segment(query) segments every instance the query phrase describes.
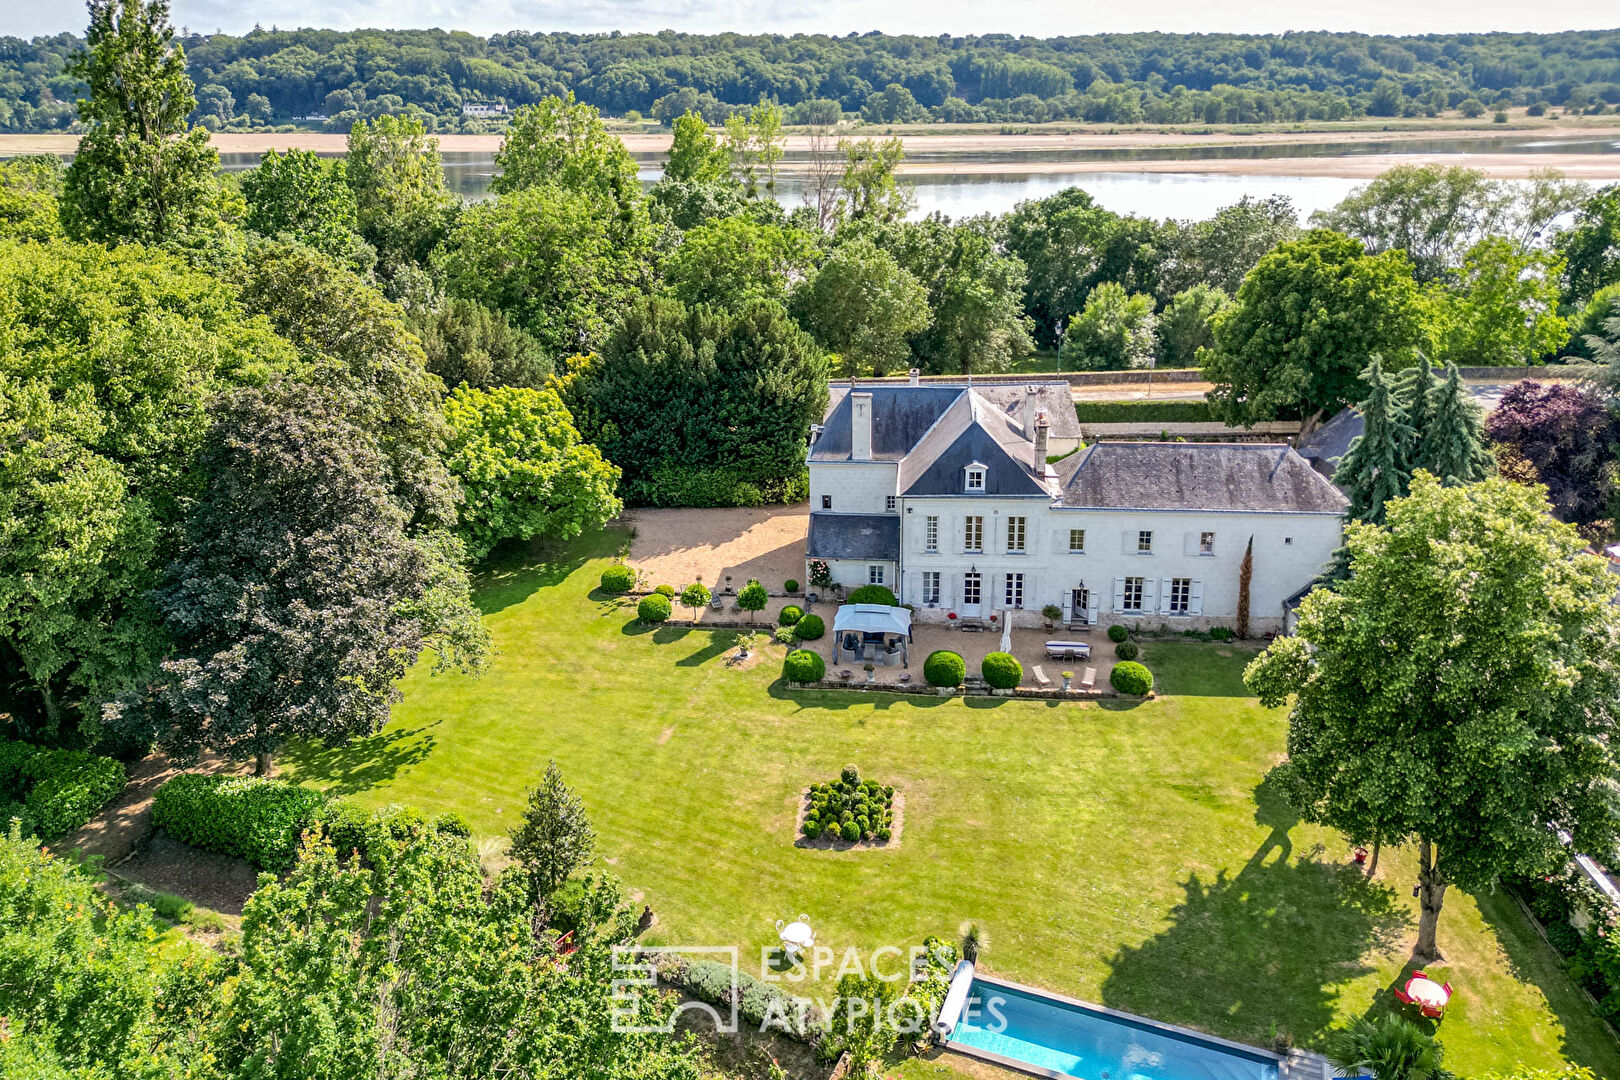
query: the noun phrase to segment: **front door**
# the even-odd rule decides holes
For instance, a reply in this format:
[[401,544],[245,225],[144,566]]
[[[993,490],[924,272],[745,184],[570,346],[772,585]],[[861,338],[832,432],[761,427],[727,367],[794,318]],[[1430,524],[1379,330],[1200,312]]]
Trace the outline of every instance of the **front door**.
[[1071,622],[1086,623],[1090,602],[1089,590],[1085,586],[1071,590]]
[[979,573],[966,573],[963,580],[961,615],[966,618],[979,618],[982,613],[981,601],[982,577]]

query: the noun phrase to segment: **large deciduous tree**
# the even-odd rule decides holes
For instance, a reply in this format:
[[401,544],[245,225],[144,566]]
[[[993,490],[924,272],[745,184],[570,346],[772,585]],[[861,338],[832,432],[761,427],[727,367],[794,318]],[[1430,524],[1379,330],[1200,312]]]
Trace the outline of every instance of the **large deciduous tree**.
[[1108,281],[1092,290],[1082,311],[1070,319],[1059,354],[1065,362],[1075,368],[1120,370],[1147,367],[1154,357],[1156,337],[1153,297],[1141,293],[1128,295],[1122,285]]
[[182,48],[175,43],[166,0],[91,0],[85,50],[70,60],[68,73],[87,84],[88,96],[79,102],[80,119],[87,125],[65,177],[62,207],[64,223],[71,236],[111,244],[128,241],[152,244],[181,239],[206,229],[217,222],[215,173],[219,164],[205,128],[188,128],[187,117],[197,105]]
[[824,346],[839,357],[841,376],[885,375],[909,366],[911,351],[908,339],[926,329],[930,317],[926,292],[917,280],[890,255],[863,237],[838,245],[813,277],[793,294],[793,309],[801,324]]
[[814,259],[815,245],[812,236],[796,228],[754,222],[746,217],[734,216],[703,224],[688,233],[666,262],[664,273],[667,288],[684,303],[736,307],[755,297],[784,302],[790,289],[805,278]]
[[1486,418],[1485,431],[1495,444],[1504,475],[1521,482],[1544,484],[1554,511],[1562,520],[1585,526],[1605,517],[1614,499],[1615,479],[1614,449],[1620,435],[1614,418],[1596,393],[1575,385],[1524,380],[1505,390],[1497,408]]
[[1261,258],[1281,244],[1297,238],[1301,232],[1297,209],[1287,196],[1277,195],[1261,199],[1245,196],[1236,203],[1219,209],[1210,218],[1182,226],[1176,235],[1170,265],[1165,268],[1163,294],[1203,285],[1229,294],[1237,292],[1245,275]]
[[425,265],[430,253],[443,239],[454,218],[458,203],[447,188],[437,139],[429,137],[419,117],[386,115],[355,123],[348,135],[344,177],[354,194],[358,228],[363,238],[377,250],[383,273],[390,278],[408,275],[411,267]]
[[1479,241],[1464,254],[1460,269],[1443,285],[1430,289],[1437,315],[1435,359],[1460,366],[1516,366],[1556,354],[1569,339],[1571,330],[1557,310],[1562,261],[1544,251],[1527,249],[1504,237],[1494,236]]
[[464,384],[481,390],[500,386],[524,386],[536,389],[542,388],[554,371],[554,363],[532,336],[511,324],[505,315],[473,300],[453,296],[434,308],[409,312],[409,326],[420,338],[428,370],[440,377],[449,388]]
[[1360,374],[1371,354],[1380,354],[1387,369],[1398,370],[1411,365],[1426,334],[1423,304],[1405,256],[1395,251],[1369,256],[1358,241],[1332,231],[1316,230],[1265,255],[1245,279],[1234,304],[1215,322],[1215,346],[1205,364],[1206,375],[1216,386],[1208,395],[1214,410],[1227,422],[1249,424],[1296,410],[1306,415],[1332,412],[1365,396]]
[[620,140],[606,130],[595,107],[576,102],[571,92],[566,98],[548,97],[535,104],[523,106],[512,115],[503,143],[494,160],[499,171],[491,186],[497,194],[507,195],[536,186],[552,186],[606,200],[627,223],[645,215],[644,198],[638,179],[636,162]]
[[176,648],[163,664],[147,710],[158,744],[185,758],[209,748],[230,759],[255,759],[257,773],[266,772],[272,752],[290,737],[316,738],[338,743],[373,733],[386,722],[398,679],[427,643],[427,627],[410,609],[424,599],[433,583],[431,559],[405,532],[405,515],[390,497],[388,462],[365,431],[351,423],[335,394],[283,380],[265,389],[240,389],[217,398],[203,464],[210,481],[188,522],[188,544],[156,598]]
[[623,508],[614,491],[620,474],[593,446],[583,443],[556,391],[503,386],[488,390],[463,387],[451,393],[444,406],[452,432],[447,464],[462,486],[461,528],[470,556],[477,560],[504,539],[567,539],[603,525]]
[[1203,352],[1214,345],[1214,321],[1232,302],[1231,296],[1219,289],[1208,285],[1196,284],[1175,295],[1156,320],[1157,356],[1161,367],[1184,368],[1201,366]]
[[1348,526],[1349,577],[1305,597],[1295,635],[1277,640],[1247,668],[1245,681],[1268,707],[1291,703],[1286,777],[1290,801],[1306,819],[1333,827],[1356,840],[1417,845],[1421,916],[1415,953],[1421,962],[1439,957],[1436,932],[1446,888],[1489,889],[1503,873],[1546,873],[1569,858],[1556,832],[1567,829],[1577,850],[1611,850],[1617,838],[1609,794],[1617,777],[1613,752],[1620,633],[1612,578],[1573,528],[1551,519],[1541,492],[1499,479],[1450,488],[1420,471],[1408,497],[1388,504],[1386,527],[1355,523]]
[[1577,211],[1573,223],[1554,240],[1554,247],[1565,263],[1563,296],[1565,303],[1573,306],[1588,301],[1600,288],[1620,282],[1620,184],[1611,184],[1594,193]]
[[1370,253],[1405,251],[1420,281],[1438,280],[1446,271],[1459,265],[1466,250],[1485,236],[1504,231],[1511,222],[1512,198],[1503,185],[1488,178],[1482,170],[1436,164],[1395,166],[1357,189],[1334,207],[1314,214],[1311,222],[1361,239]]
[[304,243],[362,273],[369,271],[376,255],[359,239],[356,198],[346,179],[346,163],[341,160],[327,163],[312,151],[293,148],[283,153],[269,151],[255,168],[242,175],[240,185],[247,204],[246,226],[266,237],[284,238]]

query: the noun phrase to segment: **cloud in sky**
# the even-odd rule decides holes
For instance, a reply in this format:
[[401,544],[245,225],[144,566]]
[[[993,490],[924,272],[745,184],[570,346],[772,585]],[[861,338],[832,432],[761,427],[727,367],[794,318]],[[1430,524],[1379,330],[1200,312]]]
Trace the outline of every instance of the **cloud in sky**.
[[[851,0],[506,0],[350,0],[316,4],[303,0],[173,0],[174,23],[201,32],[242,33],[256,24],[285,28],[438,27],[486,35],[509,30],[640,31],[653,30],[846,33],[874,30],[897,33],[1007,33],[1045,36],[1145,30],[1271,32],[1295,29],[1358,30],[1374,34],[1499,30],[1544,31],[1620,26],[1620,13],[1606,0],[1548,0],[1535,4],[1497,0],[1374,0],[1354,5],[1329,5],[1291,0],[1162,0],[1151,6],[1065,3],[1057,0],[887,0],[881,4]],[[80,5],[11,0],[0,6],[0,34],[23,36],[82,29],[86,21]]]

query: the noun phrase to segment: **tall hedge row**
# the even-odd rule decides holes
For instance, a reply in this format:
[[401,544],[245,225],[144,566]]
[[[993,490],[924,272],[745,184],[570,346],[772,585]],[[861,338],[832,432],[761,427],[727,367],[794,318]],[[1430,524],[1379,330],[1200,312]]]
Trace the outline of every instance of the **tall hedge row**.
[[1127,400],[1123,401],[1078,401],[1075,406],[1078,419],[1082,423],[1190,423],[1215,421],[1207,401],[1201,400],[1173,401]]
[[0,742],[0,818],[0,828],[8,824],[11,817],[21,817],[25,829],[48,841],[80,828],[123,788],[128,778],[124,765],[118,760],[80,750],[45,748],[19,742]]
[[321,792],[270,778],[183,774],[166,782],[158,791],[154,803],[154,824],[181,842],[213,852],[242,858],[266,870],[279,872],[291,866],[303,831],[312,825],[327,801]]

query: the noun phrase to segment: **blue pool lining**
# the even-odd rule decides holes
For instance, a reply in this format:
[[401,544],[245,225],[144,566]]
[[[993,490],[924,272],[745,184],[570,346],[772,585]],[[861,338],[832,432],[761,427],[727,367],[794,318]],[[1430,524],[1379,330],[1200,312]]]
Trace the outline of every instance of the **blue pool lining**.
[[[1129,1025],[1140,1026],[1178,1040],[1200,1043],[1254,1059],[1274,1063],[1280,1067],[1287,1057],[1271,1051],[1100,1005],[976,972],[972,978],[977,982],[1038,998],[1044,998],[1083,1011],[1097,1013]],[[1070,1074],[1060,1073],[1026,1061],[1011,1059],[995,1053],[947,1039],[944,1045],[950,1050],[1024,1073],[1059,1080],[1069,1080]]]

